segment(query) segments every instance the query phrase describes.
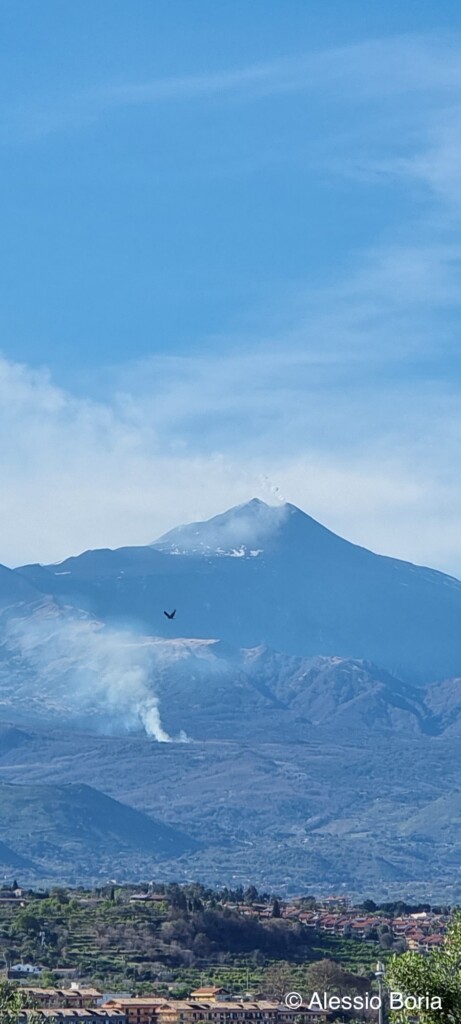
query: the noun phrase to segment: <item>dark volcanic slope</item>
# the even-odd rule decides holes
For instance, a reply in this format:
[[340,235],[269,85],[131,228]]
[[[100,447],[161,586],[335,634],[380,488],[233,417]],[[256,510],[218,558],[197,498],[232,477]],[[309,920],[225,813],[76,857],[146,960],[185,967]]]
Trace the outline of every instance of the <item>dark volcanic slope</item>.
[[[298,655],[329,655],[369,659],[399,677],[419,682],[461,674],[461,582],[441,573],[390,558],[381,557],[341,539],[292,505],[272,508],[256,500],[212,520],[174,530],[154,547],[93,551],[51,567],[27,566],[17,570],[17,575],[48,594],[82,606],[104,620],[136,622],[155,635],[221,638],[241,648],[263,644]],[[163,608],[178,607],[176,620],[168,623],[163,614]]]
[[180,831],[157,821],[85,784],[72,782],[63,785],[39,784],[12,785],[2,781],[0,785],[0,863],[25,867],[31,860],[35,861],[35,873],[49,873],[55,870],[58,875],[100,874],[101,870],[110,871],[111,865],[123,864],[127,872],[134,874],[137,865],[154,868],[155,864],[164,860],[170,861],[186,853],[190,854],[198,850],[198,843]]
[[32,581],[24,577],[12,570],[0,564],[0,610],[4,610],[12,606],[25,605],[31,605],[38,601],[43,601],[43,595],[40,587],[35,587]]

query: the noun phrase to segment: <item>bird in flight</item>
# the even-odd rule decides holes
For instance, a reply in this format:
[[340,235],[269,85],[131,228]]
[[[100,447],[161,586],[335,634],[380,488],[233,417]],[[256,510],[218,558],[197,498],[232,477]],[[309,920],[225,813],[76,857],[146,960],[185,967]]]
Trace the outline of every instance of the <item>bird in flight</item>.
[[164,615],[170,620],[174,619],[176,613],[176,609],[175,609],[170,613],[164,610]]

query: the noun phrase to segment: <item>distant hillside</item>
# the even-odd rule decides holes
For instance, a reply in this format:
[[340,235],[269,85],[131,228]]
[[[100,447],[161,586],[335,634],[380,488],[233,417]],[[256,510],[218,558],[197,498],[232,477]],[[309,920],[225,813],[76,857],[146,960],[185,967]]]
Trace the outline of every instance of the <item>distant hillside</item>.
[[[262,647],[238,651],[220,643],[207,642],[190,644],[179,639],[160,643],[164,660],[155,668],[155,687],[164,726],[174,736],[182,729],[193,739],[220,738],[295,742],[307,737],[321,739],[333,735],[343,738],[359,731],[364,744],[382,735],[403,734],[440,734],[453,718],[461,723],[461,691],[446,684],[435,684],[426,690],[403,682],[368,661],[330,657],[301,658]],[[443,709],[438,713],[435,697],[439,686],[447,693]],[[451,716],[447,713],[451,695]]]
[[[321,656],[305,658],[278,652],[264,646],[238,650],[221,641],[153,638],[115,632],[89,620],[78,620],[63,613],[34,615],[0,643],[0,720],[12,720],[25,728],[57,724],[106,733],[141,731],[146,727],[145,707],[155,707],[158,724],[166,736],[193,740],[302,741],[305,737],[326,739],[333,733],[340,739],[360,732],[362,745],[385,735],[440,735],[461,729],[461,692],[458,679],[416,688],[366,660]],[[23,733],[0,727],[0,748],[24,742]]]
[[43,602],[43,595],[40,587],[36,588],[31,581],[10,569],[0,564],[0,609],[6,609],[15,605],[31,605],[37,602]]
[[5,843],[0,841],[0,872],[9,872],[14,869],[20,869],[27,872],[31,875],[36,874],[39,870],[37,865],[32,861],[9,847]]
[[[1,839],[37,863],[39,871],[25,877],[56,880],[127,879],[187,880],[198,878],[212,885],[255,883],[266,890],[285,892],[339,892],[342,885],[350,893],[383,897],[460,901],[461,889],[457,868],[460,858],[458,739],[387,732],[379,736],[351,730],[339,737],[334,727],[319,740],[306,728],[302,740],[209,740],[161,744],[142,736],[99,736],[61,729],[50,732],[29,732],[24,742],[0,754],[0,779],[22,784],[8,787],[8,813],[4,816],[0,801]],[[145,817],[181,833],[184,838],[170,857],[167,847],[138,843],[138,819],[131,826],[126,804],[140,812],[144,829]],[[99,789],[99,794],[81,797],[81,789],[66,788],[65,782]],[[443,823],[443,829],[429,827],[434,819]],[[114,805],[102,793],[111,795]]]
[[[31,869],[37,876],[55,873],[58,878],[67,873],[77,877],[81,874],[98,876],[121,868],[130,873],[130,863],[145,871],[152,870],[159,861],[172,859],[198,850],[198,843],[181,832],[157,821],[85,784],[46,785],[40,784],[13,785],[0,782],[0,864]],[[5,841],[14,849],[6,848]]]

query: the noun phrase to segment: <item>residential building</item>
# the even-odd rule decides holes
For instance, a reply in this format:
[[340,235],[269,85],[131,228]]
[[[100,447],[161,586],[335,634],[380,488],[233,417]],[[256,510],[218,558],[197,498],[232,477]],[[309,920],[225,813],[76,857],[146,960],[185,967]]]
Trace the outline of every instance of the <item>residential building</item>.
[[190,1000],[194,1001],[196,1000],[200,1002],[204,1001],[207,1002],[213,1002],[225,998],[229,994],[226,989],[210,985],[201,987],[192,991],[189,996]]
[[38,978],[42,972],[42,968],[29,963],[17,963],[10,966],[7,971],[7,979],[18,980],[24,978],[33,977]]
[[27,1010],[19,1017],[19,1024],[27,1024],[29,1017],[33,1014],[38,1014],[41,1020],[46,1024],[127,1024],[125,1015],[119,1010],[110,1008],[98,1009],[94,1008],[90,1009],[75,1009],[57,1007],[53,1008],[42,1008],[38,1010]]
[[127,1024],[151,1024],[157,1020],[157,1013],[159,1006],[165,1005],[166,1001],[164,998],[156,996],[146,996],[144,997],[119,997],[111,999],[102,1005],[102,1009],[109,1008],[116,1009],[125,1015]]
[[55,1007],[64,1009],[88,1009],[96,1006],[102,995],[98,989],[87,987],[77,987],[73,983],[69,989],[59,989],[54,987],[40,988],[38,987],[24,986],[22,990],[26,995],[28,1001],[34,1006],[41,1008],[51,1008]]
[[199,1024],[204,1021],[208,1024],[296,1024],[318,1024],[332,1019],[330,1014],[322,1012],[310,1010],[304,1005],[294,1011],[269,1000],[248,1001],[242,1002],[213,999],[209,1001],[193,999],[185,1000],[163,1000],[152,997],[111,1000],[102,1007],[115,1007],[126,1014],[127,1024]]

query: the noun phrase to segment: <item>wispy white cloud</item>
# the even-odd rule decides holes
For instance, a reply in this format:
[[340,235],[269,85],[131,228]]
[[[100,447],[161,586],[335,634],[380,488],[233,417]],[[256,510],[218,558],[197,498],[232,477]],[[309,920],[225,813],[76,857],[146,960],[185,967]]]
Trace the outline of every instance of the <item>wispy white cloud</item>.
[[346,90],[347,96],[365,102],[375,98],[389,97],[404,93],[451,93],[461,87],[461,74],[459,62],[459,48],[461,40],[442,36],[438,38],[410,34],[370,40],[295,56],[290,55],[264,63],[198,74],[106,86],[93,94],[109,104],[120,105],[157,103],[172,100],[192,100],[198,97],[242,94],[250,98],[259,98],[282,93]]
[[406,179],[411,184],[419,184],[425,188],[434,201],[439,203],[441,209],[448,207],[451,215],[456,211],[458,218],[461,207],[461,144],[460,140],[461,118],[461,98],[458,93],[458,103],[438,110],[436,115],[428,117],[426,126],[421,138],[415,144],[411,153],[388,161],[382,170],[397,178]]
[[[104,401],[83,400],[57,387],[48,375],[3,360],[0,364],[0,537],[0,562],[59,559],[86,547],[145,543],[179,522],[205,517],[255,495],[270,497],[274,487],[332,528],[377,550],[431,564],[461,575],[458,527],[461,487],[452,468],[458,464],[461,433],[458,384],[453,381],[453,366],[460,362],[458,328],[461,288],[461,242],[457,219],[461,190],[458,132],[461,104],[461,39],[408,37],[380,40],[258,66],[143,82],[118,82],[56,100],[26,103],[6,110],[9,138],[26,139],[77,127],[127,107],[202,100],[242,102],[297,92],[341,104],[348,101],[365,111],[366,131],[362,144],[363,118],[318,147],[317,159],[337,175],[361,175],[378,189],[396,181],[409,190],[411,210],[394,232],[349,255],[349,271],[313,288],[301,288],[282,329],[274,330],[269,317],[233,338],[208,339],[193,356],[164,355],[108,371]],[[379,104],[380,117],[369,118],[370,104]]]
[[403,98],[407,102],[423,97],[426,105],[460,93],[461,89],[460,39],[443,33],[439,37],[409,34],[368,40],[355,44],[282,57],[261,63],[237,67],[211,69],[199,72],[133,81],[125,80],[108,82],[62,95],[38,95],[3,104],[0,138],[5,142],[30,141],[40,137],[87,126],[117,110],[132,107],[150,107],[173,103],[193,103],[199,101],[226,101],[251,102],[275,96],[301,94],[336,103],[352,100],[359,106]]
[[[453,260],[457,262],[457,251],[436,249],[414,255],[416,267],[398,287],[399,253],[373,254],[369,267],[341,284],[339,305],[327,315],[328,297],[312,296],[310,315],[283,338],[254,339],[221,355],[208,350],[191,357],[163,357],[113,370],[105,401],[81,400],[54,385],[48,374],[2,360],[0,364],[0,476],[2,480],[0,511],[1,560],[8,564],[59,559],[88,547],[146,543],[177,523],[206,517],[255,495],[271,500],[274,488],[343,535],[381,551],[461,573],[458,538],[461,484],[453,473],[461,441],[461,420],[457,388],[441,370],[426,292],[431,276],[436,283],[435,300],[454,302]],[[406,322],[412,329],[410,340],[400,334]],[[401,273],[412,256],[407,250]],[[453,344],[450,329],[444,342]]]

